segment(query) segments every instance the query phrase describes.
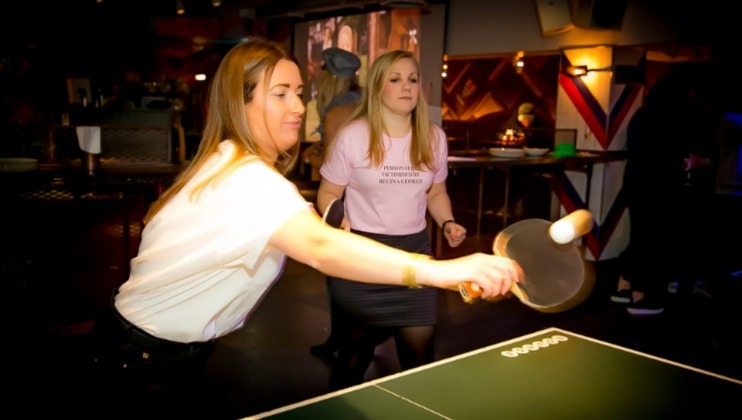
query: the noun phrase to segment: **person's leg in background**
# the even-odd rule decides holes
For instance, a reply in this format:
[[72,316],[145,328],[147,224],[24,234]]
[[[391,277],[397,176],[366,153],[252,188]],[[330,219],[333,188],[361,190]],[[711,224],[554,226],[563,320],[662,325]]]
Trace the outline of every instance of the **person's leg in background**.
[[674,262],[675,256],[671,255],[667,260],[663,260],[663,256],[669,254],[668,243],[675,241],[672,234],[673,227],[668,220],[666,215],[659,215],[661,208],[655,208],[653,203],[643,204],[634,202],[629,206],[630,224],[630,235],[629,244],[620,257],[621,271],[616,290],[611,296],[611,300],[616,303],[627,304],[627,310],[630,314],[644,316],[661,314],[664,310],[665,298],[667,286],[676,272]]
[[611,294],[610,299],[612,302],[620,304],[627,304],[631,302],[632,296],[631,280],[635,275],[635,271],[633,265],[633,260],[632,256],[633,250],[632,244],[630,241],[626,248],[619,256],[619,265],[620,269],[618,281],[616,288]]
[[405,370],[409,369],[433,362],[434,355],[433,346],[435,330],[434,326],[416,326],[404,327],[397,329],[394,336],[397,353],[401,368]]
[[338,356],[331,371],[329,385],[330,391],[334,391],[363,383],[365,374],[373,359],[376,346],[386,340],[391,334],[387,328],[363,326],[359,324],[351,325],[343,322],[343,325],[333,332],[338,348]]

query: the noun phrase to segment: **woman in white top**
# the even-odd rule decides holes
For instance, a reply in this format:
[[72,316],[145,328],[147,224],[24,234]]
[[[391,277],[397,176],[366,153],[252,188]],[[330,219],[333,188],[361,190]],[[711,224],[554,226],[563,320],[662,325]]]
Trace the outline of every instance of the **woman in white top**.
[[120,341],[135,357],[128,364],[140,362],[180,372],[202,368],[214,340],[240,328],[281,273],[287,256],[329,274],[359,281],[395,285],[405,284],[453,289],[462,281],[472,281],[481,286],[487,299],[507,292],[513,282],[522,279],[522,272],[513,260],[479,253],[448,261],[432,261],[382,245],[363,237],[325,226],[312,207],[282,174],[290,170],[297,159],[299,134],[305,109],[302,99],[303,84],[299,68],[290,52],[270,41],[252,39],[234,47],[226,54],[213,79],[203,136],[193,162],[149,209],[138,255],[132,260],[130,277],[114,294],[113,305]]

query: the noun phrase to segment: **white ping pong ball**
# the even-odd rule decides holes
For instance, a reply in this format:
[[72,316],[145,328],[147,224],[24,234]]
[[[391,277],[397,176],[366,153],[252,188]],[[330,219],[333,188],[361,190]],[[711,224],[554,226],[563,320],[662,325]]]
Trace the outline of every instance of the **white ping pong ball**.
[[567,221],[563,220],[560,220],[553,223],[549,228],[549,235],[554,242],[561,244],[565,244],[570,242],[574,240],[576,235],[575,229],[573,225]]

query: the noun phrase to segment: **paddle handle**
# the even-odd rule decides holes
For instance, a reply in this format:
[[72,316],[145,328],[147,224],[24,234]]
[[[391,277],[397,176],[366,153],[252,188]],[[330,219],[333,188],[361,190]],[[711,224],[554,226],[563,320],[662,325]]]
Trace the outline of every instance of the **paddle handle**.
[[465,303],[472,303],[478,299],[481,296],[482,292],[478,284],[470,282],[463,282],[458,285],[459,292],[462,298]]
[[587,233],[593,228],[593,218],[591,213],[585,209],[578,209],[551,224],[548,230],[549,236],[553,241],[559,244],[566,244]]
[[[478,284],[471,282],[463,282],[458,285],[459,292],[462,298],[465,303],[472,303],[476,301],[482,295],[482,291]],[[511,286],[510,291],[514,294],[520,298],[525,295],[518,289],[517,283],[513,283]]]

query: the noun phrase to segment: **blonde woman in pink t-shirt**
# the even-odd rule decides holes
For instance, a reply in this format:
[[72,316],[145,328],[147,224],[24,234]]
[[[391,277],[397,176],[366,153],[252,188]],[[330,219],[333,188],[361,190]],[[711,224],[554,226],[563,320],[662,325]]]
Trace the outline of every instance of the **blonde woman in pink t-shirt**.
[[[429,121],[427,105],[421,93],[419,64],[409,52],[399,50],[386,53],[377,58],[369,71],[365,90],[358,106],[347,123],[337,133],[320,171],[322,178],[318,194],[318,205],[321,210],[332,200],[344,197],[346,216],[342,228],[405,251],[431,255],[430,239],[426,225],[426,212],[443,230],[444,235],[451,247],[459,246],[466,237],[466,229],[454,220],[450,199],[446,190],[447,164],[447,148],[446,137],[442,129]],[[385,285],[361,284],[332,276],[328,284],[334,333],[339,343],[339,353],[330,378],[330,389],[337,389],[361,383],[373,357],[375,347],[389,338],[394,337],[401,368],[408,369],[433,361],[433,340],[437,314],[437,290],[430,288],[413,288]]]

